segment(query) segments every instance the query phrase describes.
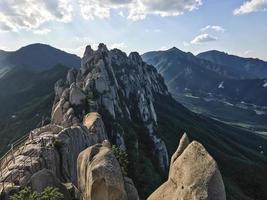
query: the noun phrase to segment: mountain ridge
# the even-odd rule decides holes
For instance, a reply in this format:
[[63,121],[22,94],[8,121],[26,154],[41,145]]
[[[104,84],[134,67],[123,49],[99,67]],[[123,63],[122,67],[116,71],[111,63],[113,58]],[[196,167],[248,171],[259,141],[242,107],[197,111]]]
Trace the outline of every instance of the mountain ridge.
[[[166,51],[155,51],[146,53],[142,55],[143,59],[150,64],[154,65],[164,77],[168,86],[170,91],[176,94],[190,93],[196,96],[208,97],[220,99],[224,98],[231,103],[237,103],[244,102],[252,104],[257,104],[262,106],[266,106],[266,94],[264,84],[265,86],[266,79],[259,79],[253,78],[253,72],[251,76],[250,71],[245,70],[233,70],[231,66],[223,65],[221,63],[215,64],[211,61],[206,60],[185,52],[173,48]],[[251,85],[252,90],[247,91],[247,85]],[[249,79],[244,79],[244,77],[252,77]]]
[[13,68],[19,67],[21,68],[25,67],[31,70],[38,71],[46,70],[58,64],[62,64],[71,68],[80,68],[80,59],[77,55],[68,53],[66,52],[46,44],[36,43],[22,47],[15,51],[2,51],[2,54],[0,58],[0,68],[4,67]]
[[242,73],[242,71],[247,71],[245,72],[249,73],[242,78],[246,79],[260,78],[259,79],[267,78],[267,62],[263,60],[261,60],[257,58],[246,58],[238,56],[215,50],[211,51],[203,52],[195,56],[212,62],[214,62],[212,63],[223,65],[233,69],[240,73]]
[[210,50],[201,52],[197,54],[196,55],[196,56],[200,56],[202,54],[211,53],[216,54],[220,54],[228,56],[232,56],[237,57],[243,59],[252,60],[264,62],[266,63],[267,62],[266,60],[255,57],[249,57],[241,56],[230,53],[220,50],[217,50],[213,49],[215,50]]

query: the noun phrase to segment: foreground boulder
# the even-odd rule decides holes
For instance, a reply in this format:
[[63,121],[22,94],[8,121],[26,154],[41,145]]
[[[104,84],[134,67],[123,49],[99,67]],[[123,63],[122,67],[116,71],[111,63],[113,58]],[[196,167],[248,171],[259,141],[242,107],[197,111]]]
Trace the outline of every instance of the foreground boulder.
[[49,187],[58,188],[61,193],[63,194],[64,198],[64,200],[71,200],[71,197],[67,189],[53,173],[53,172],[47,169],[42,169],[31,176],[29,185],[31,186],[32,190],[40,193],[41,192],[46,188]]
[[[44,187],[35,187],[35,185],[43,184],[46,185],[51,179],[52,183],[56,178],[63,183],[71,183],[71,186],[77,185],[77,159],[80,152],[93,145],[101,142],[107,138],[103,122],[100,115],[97,113],[89,113],[84,118],[85,125],[81,124],[65,128],[61,126],[53,124],[49,124],[40,128],[34,130],[18,145],[11,151],[7,154],[6,158],[1,160],[0,165],[0,194],[3,193],[0,199],[8,199],[10,195],[17,191],[22,187],[26,186],[29,182],[36,181],[32,184],[33,190]],[[50,171],[52,173],[48,173],[46,170]],[[42,178],[33,178],[37,176]]]
[[[117,160],[111,150],[108,142],[103,142],[103,144],[98,144],[88,148],[79,154],[77,163],[78,173],[78,185],[79,189],[82,194],[84,200],[135,200],[139,199],[138,194],[131,180],[127,178],[124,179],[120,166]],[[126,184],[124,180],[127,180]],[[128,190],[129,196],[127,193]]]
[[189,144],[189,141],[185,133],[180,142],[179,146],[177,150],[172,157],[170,165],[169,177],[167,181],[158,188],[155,192],[151,194],[148,200],[226,200],[225,190],[222,178],[219,170],[215,160],[212,158],[201,144],[195,141]]
[[134,183],[133,183],[132,179],[128,178],[129,177],[124,177],[125,189],[127,194],[128,200],[138,200],[139,198],[138,192],[136,188],[135,187]]

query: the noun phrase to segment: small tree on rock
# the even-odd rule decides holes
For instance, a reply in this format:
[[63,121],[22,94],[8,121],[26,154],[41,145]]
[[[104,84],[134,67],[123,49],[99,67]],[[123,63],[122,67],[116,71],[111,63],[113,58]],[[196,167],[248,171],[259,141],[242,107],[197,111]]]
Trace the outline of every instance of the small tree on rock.
[[128,161],[128,157],[127,153],[123,150],[122,150],[118,147],[114,145],[113,144],[112,149],[113,153],[118,161],[121,167],[122,172],[124,176],[127,176],[127,170],[129,162]]
[[25,187],[17,193],[10,197],[10,200],[61,200],[64,198],[62,193],[59,192],[58,188],[49,187],[45,188],[44,192],[38,193],[34,191],[29,187]]

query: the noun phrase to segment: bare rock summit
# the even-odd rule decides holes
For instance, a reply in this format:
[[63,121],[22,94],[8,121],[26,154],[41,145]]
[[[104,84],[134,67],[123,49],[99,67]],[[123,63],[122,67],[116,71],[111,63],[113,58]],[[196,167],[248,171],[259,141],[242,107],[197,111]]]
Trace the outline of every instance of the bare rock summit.
[[215,160],[211,157],[204,147],[199,143],[195,141],[189,143],[189,139],[185,133],[180,142],[179,146],[177,150],[173,155],[171,160],[168,180],[163,184],[154,192],[149,196],[148,200],[226,200],[225,190],[223,180]]

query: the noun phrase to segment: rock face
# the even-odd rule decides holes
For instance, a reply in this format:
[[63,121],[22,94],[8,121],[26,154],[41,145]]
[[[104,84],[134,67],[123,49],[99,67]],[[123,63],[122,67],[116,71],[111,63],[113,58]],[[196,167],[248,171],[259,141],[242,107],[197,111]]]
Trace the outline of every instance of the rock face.
[[[102,119],[97,113],[87,114],[84,121],[90,121],[90,125],[86,123],[86,127],[82,124],[64,128],[60,126],[52,124],[33,130],[26,141],[16,150],[8,156],[5,162],[1,163],[1,177],[0,181],[5,183],[0,185],[0,191],[4,190],[12,183],[18,186],[25,186],[31,179],[33,174],[37,173],[41,170],[46,169],[50,170],[61,182],[68,183],[77,184],[77,160],[79,153],[88,147],[101,142],[107,138]],[[40,171],[43,178],[43,172],[48,172],[46,171]]]
[[138,194],[133,184],[129,178],[124,179],[120,166],[113,153],[108,145],[97,144],[88,148],[79,154],[77,165],[78,163],[78,186],[80,190],[83,195],[83,200],[128,200],[138,200]]
[[[56,96],[52,113],[52,122],[59,125],[66,127],[81,123],[85,114],[89,112],[98,112],[102,115],[108,116],[114,120],[126,119],[135,123],[140,121],[145,129],[150,141],[154,155],[158,158],[159,165],[163,171],[167,171],[169,163],[167,150],[164,142],[158,136],[157,131],[157,116],[154,107],[154,94],[169,95],[167,88],[162,78],[157,72],[154,67],[143,62],[141,57],[138,53],[134,52],[128,56],[123,52],[117,49],[108,50],[104,44],[100,44],[98,50],[94,51],[90,46],[87,46],[81,64],[81,68],[78,72],[74,70],[69,71],[66,82],[59,81],[55,87],[55,92]],[[125,144],[124,131],[122,126],[119,131],[110,124],[112,130],[109,136],[112,141],[116,141],[117,145],[122,149],[126,149]]]
[[50,187],[54,187],[58,188],[61,193],[63,194],[64,198],[64,200],[71,200],[71,197],[67,189],[53,173],[52,171],[45,169],[43,169],[39,171],[32,175],[31,179],[30,177],[29,185],[32,189],[34,191],[38,192],[42,192],[45,188]]
[[191,199],[199,200],[226,200],[225,190],[221,175],[217,165],[214,159],[212,158],[201,144],[195,141],[189,144],[189,141],[186,135],[184,135],[180,142],[179,146],[177,150],[172,157],[171,162],[168,180],[162,185],[152,194],[150,196],[147,200],[193,200]]
[[132,180],[129,178],[128,177],[124,177],[124,180],[125,190],[127,194],[128,200],[139,200],[139,197],[137,189],[136,189],[134,184]]

